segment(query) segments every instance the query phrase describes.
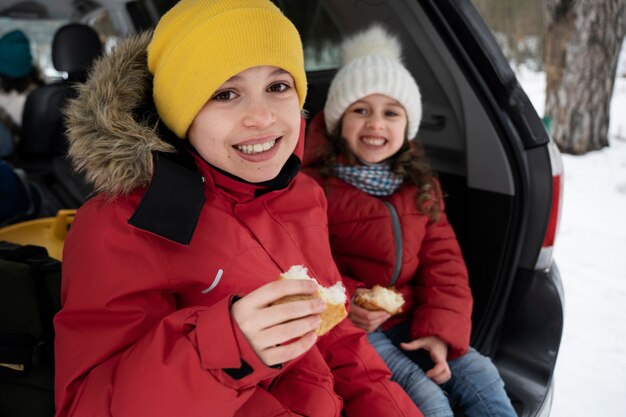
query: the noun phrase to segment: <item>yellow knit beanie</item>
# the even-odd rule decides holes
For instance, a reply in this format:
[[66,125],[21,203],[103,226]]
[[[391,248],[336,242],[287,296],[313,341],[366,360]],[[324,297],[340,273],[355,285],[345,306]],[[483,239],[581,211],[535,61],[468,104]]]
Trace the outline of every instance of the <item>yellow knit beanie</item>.
[[183,138],[196,115],[221,84],[236,74],[251,67],[267,65],[280,68],[290,73],[294,78],[301,108],[306,97],[307,88],[302,46],[298,30],[270,0],[182,0],[166,13],[157,24],[148,51],[148,67],[153,76],[153,94],[157,110],[161,119],[178,137]]

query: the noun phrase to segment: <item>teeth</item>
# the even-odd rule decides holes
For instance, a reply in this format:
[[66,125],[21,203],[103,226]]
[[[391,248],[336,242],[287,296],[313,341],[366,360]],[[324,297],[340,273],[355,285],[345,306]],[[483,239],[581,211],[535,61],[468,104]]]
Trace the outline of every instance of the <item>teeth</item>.
[[368,145],[379,146],[383,145],[385,143],[385,139],[383,138],[369,137],[363,137],[362,139],[364,143]]
[[237,145],[236,148],[240,151],[245,154],[251,154],[260,153],[268,150],[272,148],[275,144],[276,140],[272,140],[261,144],[249,145]]

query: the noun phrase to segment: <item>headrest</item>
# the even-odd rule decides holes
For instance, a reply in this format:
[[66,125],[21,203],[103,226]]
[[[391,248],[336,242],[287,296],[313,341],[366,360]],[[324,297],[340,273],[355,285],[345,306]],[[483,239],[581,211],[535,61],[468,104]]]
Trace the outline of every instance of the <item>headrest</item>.
[[102,43],[97,33],[94,29],[86,25],[76,23],[72,23],[60,27],[55,33],[52,45],[52,60],[56,70],[67,72],[70,79],[80,79],[85,78],[87,72],[95,59],[101,54],[103,47]]

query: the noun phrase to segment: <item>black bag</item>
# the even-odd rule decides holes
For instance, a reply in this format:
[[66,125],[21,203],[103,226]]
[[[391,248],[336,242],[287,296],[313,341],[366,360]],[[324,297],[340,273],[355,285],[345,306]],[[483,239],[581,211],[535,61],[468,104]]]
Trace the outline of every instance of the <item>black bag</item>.
[[48,256],[46,248],[30,245],[22,246],[0,240],[0,417],[41,417],[54,415],[54,358],[53,347],[54,337],[53,318],[60,308],[61,262]]

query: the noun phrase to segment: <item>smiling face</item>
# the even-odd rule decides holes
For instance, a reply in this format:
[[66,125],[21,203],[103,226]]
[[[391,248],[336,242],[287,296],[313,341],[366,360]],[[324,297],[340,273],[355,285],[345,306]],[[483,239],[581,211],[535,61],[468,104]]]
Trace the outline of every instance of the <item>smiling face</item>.
[[349,149],[363,162],[373,164],[381,162],[393,155],[400,149],[405,139],[407,124],[407,117],[404,108],[395,100],[381,94],[371,94],[351,104],[344,113],[341,126],[341,135],[345,140]]
[[276,177],[294,150],[299,138],[301,119],[299,101],[293,77],[288,73],[278,68],[270,66],[260,66],[247,69],[235,75],[221,85],[196,116],[189,128],[187,136],[191,144],[206,161],[216,167],[251,183],[257,183],[270,180]]

